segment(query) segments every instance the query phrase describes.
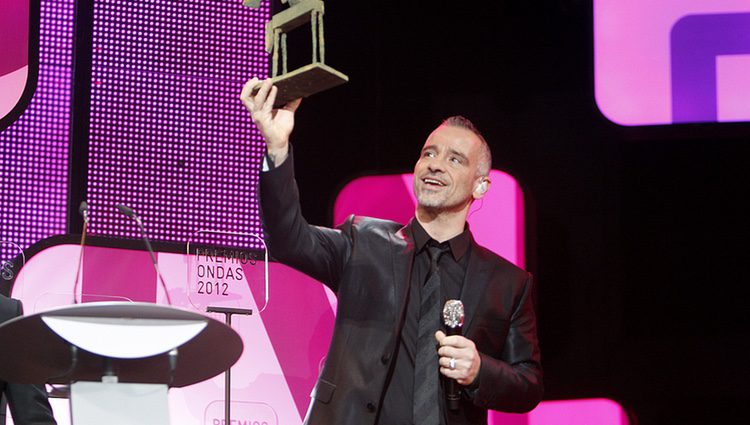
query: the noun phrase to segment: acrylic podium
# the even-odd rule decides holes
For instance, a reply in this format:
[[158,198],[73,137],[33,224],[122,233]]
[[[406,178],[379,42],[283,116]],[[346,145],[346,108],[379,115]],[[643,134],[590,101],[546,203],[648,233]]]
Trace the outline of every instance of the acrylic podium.
[[167,391],[169,387],[183,387],[211,378],[229,369],[239,358],[243,349],[242,339],[233,329],[221,322],[194,312],[147,303],[111,302],[96,302],[65,307],[13,319],[0,326],[0,377],[7,381],[22,383],[70,384],[71,419],[74,425],[106,424],[111,425],[129,424],[168,425]]

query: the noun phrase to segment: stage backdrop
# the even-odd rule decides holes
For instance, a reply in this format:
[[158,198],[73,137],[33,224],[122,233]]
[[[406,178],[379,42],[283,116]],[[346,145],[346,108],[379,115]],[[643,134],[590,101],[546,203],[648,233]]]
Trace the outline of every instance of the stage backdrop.
[[[16,245],[26,248],[49,236],[66,233],[78,218],[70,199],[87,198],[91,209],[91,232],[102,237],[137,237],[134,224],[114,210],[115,203],[130,204],[144,219],[148,233],[160,241],[203,243],[204,251],[188,253],[160,252],[157,259],[175,306],[203,312],[210,303],[252,308],[254,316],[235,318],[235,326],[245,341],[245,352],[235,368],[233,392],[235,418],[243,424],[300,424],[330,338],[336,299],[318,283],[283,266],[263,261],[255,250],[263,244],[245,234],[260,232],[255,188],[262,144],[236,97],[243,81],[252,75],[267,75],[267,58],[263,50],[263,26],[269,15],[266,1],[260,10],[244,9],[237,0],[189,0],[176,4],[141,0],[127,2],[79,1],[77,13],[73,0],[39,0],[39,57],[23,57],[24,45],[35,41],[24,37],[23,19],[16,19],[18,46],[1,32],[3,46],[13,49],[1,75],[9,85],[6,110],[18,104],[22,82],[36,84],[36,90],[15,121],[0,129],[1,240],[15,243],[1,245],[2,260],[14,260]],[[80,248],[69,240],[40,249],[24,263],[3,264],[3,280],[15,282],[12,295],[24,300],[28,314],[71,303],[107,300],[165,302],[164,293],[145,251],[112,246],[88,246],[83,252],[83,269],[76,284]],[[220,376],[195,386],[171,391],[170,399],[173,423],[219,424],[224,380]],[[523,204],[519,191],[512,184],[503,215],[516,225],[498,230],[509,250],[500,252],[519,264],[524,263]],[[544,405],[530,415],[508,416],[500,424],[540,423],[545,405],[561,423],[567,404]],[[91,28],[90,44],[73,49],[74,16],[89,11],[91,22],[79,22],[79,28]],[[30,15],[35,3],[13,0],[17,11],[4,17]],[[89,64],[91,73],[73,85],[75,64]],[[500,209],[486,199],[473,215],[496,214]],[[67,419],[65,401],[53,400],[61,424]],[[594,400],[596,406],[606,406],[619,422],[622,410]],[[490,245],[479,225],[473,222],[482,243]],[[269,292],[263,283],[266,266],[272,282]],[[32,68],[38,59],[38,80],[23,67]],[[406,195],[403,175],[397,194]],[[496,187],[502,187],[505,177],[494,177]],[[240,247],[214,251],[217,245]],[[614,423],[599,418],[591,423]]]

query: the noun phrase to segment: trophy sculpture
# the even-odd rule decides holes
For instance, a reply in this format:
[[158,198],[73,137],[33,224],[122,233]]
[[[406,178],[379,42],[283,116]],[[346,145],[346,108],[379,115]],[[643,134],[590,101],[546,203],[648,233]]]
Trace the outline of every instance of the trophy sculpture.
[[[289,3],[289,8],[272,16],[271,20],[266,23],[265,46],[268,53],[272,55],[272,83],[278,87],[278,91],[274,107],[281,106],[295,99],[306,97],[342,84],[348,81],[348,76],[330,67],[325,64],[325,49],[323,20],[324,10],[324,0],[280,0],[284,4]],[[310,21],[312,32],[312,63],[289,72],[287,68],[287,33]],[[260,6],[261,0],[242,0],[245,6],[256,8]],[[279,61],[281,61],[281,74],[279,74]]]

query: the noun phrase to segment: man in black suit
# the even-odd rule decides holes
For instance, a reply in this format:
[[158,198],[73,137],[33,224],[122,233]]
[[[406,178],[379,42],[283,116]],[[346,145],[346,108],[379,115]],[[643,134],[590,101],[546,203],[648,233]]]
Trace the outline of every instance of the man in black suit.
[[[48,399],[47,394],[43,386],[39,385],[19,384],[10,383],[0,380],[0,396],[6,396],[13,420],[16,425],[56,425]],[[12,318],[23,314],[22,305],[20,301],[6,297],[0,294],[0,323],[4,322]],[[8,347],[2,347],[1,349],[8,349]]]
[[[289,140],[299,99],[279,109],[272,108],[278,88],[252,78],[245,86],[240,97],[267,143],[267,153],[260,182],[262,213],[273,257],[327,284],[338,296],[338,309],[333,336],[326,362],[315,387],[305,424],[371,424],[390,425],[487,424],[487,409],[515,412],[529,411],[540,401],[543,390],[531,275],[475,243],[465,222],[471,204],[489,190],[490,150],[480,133],[463,117],[451,117],[430,134],[414,169],[414,190],[418,203],[414,218],[405,226],[388,221],[352,216],[336,229],[308,226],[301,214]],[[446,336],[440,328],[440,311],[446,299],[461,299],[467,312],[462,335]],[[446,380],[455,380],[461,387],[458,409],[447,409],[445,399]]]

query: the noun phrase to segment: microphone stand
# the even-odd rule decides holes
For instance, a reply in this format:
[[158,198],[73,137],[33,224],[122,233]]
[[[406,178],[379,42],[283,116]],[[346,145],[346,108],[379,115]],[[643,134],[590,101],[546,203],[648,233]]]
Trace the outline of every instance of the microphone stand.
[[142,220],[136,215],[134,210],[123,204],[115,205],[122,214],[134,220],[140,231],[141,235],[151,259],[153,265],[155,269],[165,295],[168,305],[172,306],[171,298],[164,280],[157,263],[156,257],[146,233]]
[[85,241],[87,233],[87,229],[89,222],[89,215],[88,206],[85,200],[81,202],[79,208],[79,212],[83,218],[83,225],[81,238],[80,243],[80,249],[77,269],[74,282],[73,295],[73,304],[78,304],[77,293],[82,266],[84,251]]

